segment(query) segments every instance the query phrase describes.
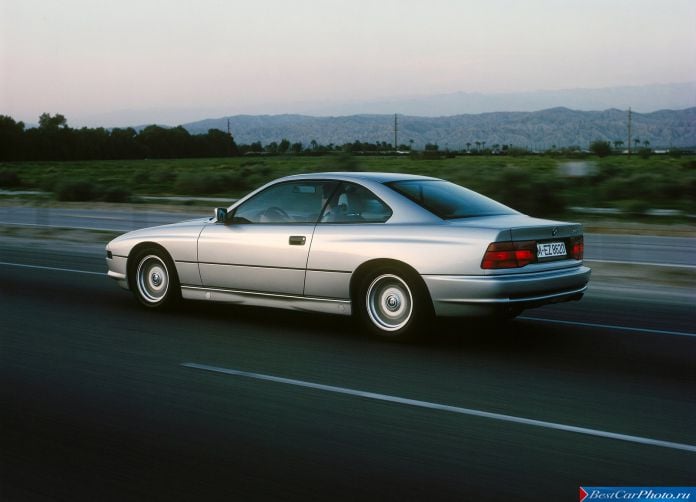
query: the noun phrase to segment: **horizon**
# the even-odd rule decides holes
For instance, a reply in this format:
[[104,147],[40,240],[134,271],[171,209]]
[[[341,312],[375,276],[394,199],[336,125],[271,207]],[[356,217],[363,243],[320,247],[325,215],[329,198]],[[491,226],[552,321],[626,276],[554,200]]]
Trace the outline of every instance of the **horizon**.
[[[103,127],[107,129],[131,128],[140,129],[153,125],[169,128],[193,125],[201,122],[222,120],[238,117],[273,117],[292,116],[312,118],[335,118],[369,116],[393,116],[428,119],[454,117],[469,115],[473,116],[491,114],[527,113],[531,114],[544,112],[556,109],[563,109],[574,112],[603,113],[613,111],[627,112],[630,108],[634,114],[645,115],[667,111],[680,111],[696,108],[696,94],[690,104],[685,102],[684,106],[668,107],[656,107],[646,111],[638,110],[633,107],[624,107],[612,106],[604,108],[598,108],[576,107],[564,105],[552,105],[547,107],[530,109],[505,109],[486,111],[452,113],[448,115],[437,114],[395,113],[389,111],[375,112],[321,113],[282,111],[275,113],[238,113],[226,115],[211,115],[199,114],[199,118],[177,122],[137,121],[129,123],[113,124],[108,124],[93,120],[76,125],[71,122],[71,117],[59,111],[53,112],[42,112],[50,115],[61,114],[65,116],[68,127]],[[492,93],[494,94],[456,92],[445,95],[427,96],[422,96],[423,99],[436,98],[443,96],[452,96],[460,94],[491,97],[503,95],[513,95],[517,93]],[[149,113],[149,110],[117,110],[103,114],[104,118],[122,113],[135,114]],[[595,91],[612,90],[617,88],[600,88],[596,89],[557,89],[550,92]],[[25,121],[9,116],[18,122],[23,122],[27,128],[38,127],[38,115],[34,121]],[[671,84],[653,84],[657,86],[684,85],[693,86],[696,90],[696,81]],[[530,94],[547,92],[546,90],[529,91]],[[155,110],[160,113],[169,113],[171,110]],[[652,86],[629,86],[638,89]],[[173,109],[176,114],[181,110]]]
[[[396,116],[405,118],[428,119],[449,118],[463,116],[473,116],[499,114],[533,114],[542,113],[554,110],[566,110],[570,112],[592,113],[623,112],[628,113],[629,109],[615,107],[600,109],[582,109],[559,105],[546,108],[530,110],[503,110],[468,113],[454,113],[450,115],[422,115],[403,113],[393,113],[389,112],[377,113],[320,114],[284,112],[276,113],[240,113],[231,115],[209,116],[184,122],[174,123],[152,122],[144,122],[121,125],[109,125],[96,123],[88,125],[83,124],[77,125],[73,124],[70,117],[60,112],[44,112],[50,115],[61,114],[66,118],[66,126],[73,128],[85,127],[90,128],[97,128],[102,127],[108,130],[123,128],[132,128],[139,130],[149,126],[155,126],[170,128],[192,126],[203,122],[214,121],[245,117],[297,117],[320,119],[333,119],[356,117],[383,117]],[[649,115],[655,113],[684,111],[696,108],[696,104],[691,104],[687,106],[675,108],[661,108],[649,111],[640,111],[631,107],[631,112],[635,115]],[[24,123],[26,128],[38,127],[38,120],[26,122],[10,116],[13,120]]]

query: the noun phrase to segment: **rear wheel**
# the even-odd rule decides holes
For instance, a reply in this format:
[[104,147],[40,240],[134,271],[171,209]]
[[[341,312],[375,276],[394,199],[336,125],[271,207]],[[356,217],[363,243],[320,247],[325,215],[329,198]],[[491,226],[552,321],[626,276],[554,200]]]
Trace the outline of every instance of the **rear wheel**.
[[362,280],[354,303],[359,320],[369,333],[381,339],[392,341],[406,341],[415,339],[422,335],[425,322],[432,317],[432,310],[426,288],[419,277],[415,274],[393,267],[384,267],[365,275]]
[[171,259],[164,251],[154,248],[148,248],[139,252],[135,258],[131,276],[131,287],[136,297],[141,304],[149,308],[161,308],[171,306],[180,299],[180,290],[179,283],[175,268]]

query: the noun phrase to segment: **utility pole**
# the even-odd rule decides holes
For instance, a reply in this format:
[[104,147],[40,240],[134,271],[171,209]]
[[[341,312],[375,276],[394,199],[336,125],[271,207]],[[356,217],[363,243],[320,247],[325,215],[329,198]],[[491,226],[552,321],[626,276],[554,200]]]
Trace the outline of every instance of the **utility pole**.
[[631,156],[631,144],[632,122],[632,116],[631,107],[629,107],[628,112],[628,158],[632,157]]
[[230,121],[229,117],[228,119],[227,117],[227,132],[229,144],[229,154],[230,156],[234,155],[235,151],[235,147],[233,138],[231,134]]
[[398,145],[397,138],[398,126],[397,115],[395,112],[394,117],[394,147],[396,152],[398,149]]

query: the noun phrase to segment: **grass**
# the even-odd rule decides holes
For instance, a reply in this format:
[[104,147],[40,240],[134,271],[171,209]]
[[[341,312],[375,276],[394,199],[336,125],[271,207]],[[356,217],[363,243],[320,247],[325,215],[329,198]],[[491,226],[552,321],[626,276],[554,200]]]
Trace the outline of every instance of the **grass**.
[[282,156],[199,159],[0,163],[1,179],[12,180],[12,189],[37,190],[71,194],[77,184],[95,199],[107,200],[114,190],[133,195],[185,195],[238,197],[268,181],[284,175],[311,172],[351,170],[395,172],[429,175],[450,180],[485,194],[529,214],[544,216],[564,214],[570,206],[617,207],[630,214],[639,214],[647,208],[679,209],[688,213],[696,213],[696,160],[693,156],[678,158],[654,155],[648,159],[612,156],[604,158],[568,159],[545,156],[463,156],[430,160],[415,160],[408,157],[336,156]]

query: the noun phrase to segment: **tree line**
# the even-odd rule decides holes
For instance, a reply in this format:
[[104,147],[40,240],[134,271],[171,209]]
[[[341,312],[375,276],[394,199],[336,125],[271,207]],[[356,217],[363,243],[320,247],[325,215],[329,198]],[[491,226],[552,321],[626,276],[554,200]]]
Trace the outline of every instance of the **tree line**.
[[[323,145],[314,140],[305,145],[301,142],[290,142],[287,138],[264,145],[259,141],[248,144],[237,145],[231,135],[218,129],[209,129],[206,134],[191,134],[181,126],[170,128],[153,125],[137,130],[131,127],[123,128],[70,128],[64,115],[43,113],[39,118],[38,127],[26,127],[24,123],[9,116],[0,115],[0,161],[55,161],[78,160],[107,160],[161,158],[199,158],[262,154],[273,155],[319,155],[340,151],[354,153],[383,153],[395,150],[388,142],[365,142],[355,141],[351,143]],[[398,150],[411,150],[411,145],[400,145]]]
[[[209,129],[206,134],[191,134],[181,126],[170,128],[153,125],[148,126],[138,131],[133,128],[70,128],[64,115],[43,113],[39,118],[38,127],[26,127],[24,123],[15,121],[12,117],[0,115],[0,161],[39,161],[106,160],[161,158],[195,158],[228,157],[242,155],[320,155],[337,152],[344,152],[355,155],[388,155],[410,153],[415,159],[429,159],[458,154],[477,155],[507,155],[516,156],[532,154],[528,149],[507,145],[494,144],[486,147],[486,141],[466,142],[466,149],[459,151],[447,148],[443,150],[435,143],[426,144],[422,152],[414,151],[412,139],[408,144],[400,144],[395,150],[394,145],[385,141],[365,142],[357,141],[340,144],[323,145],[314,140],[305,145],[301,142],[292,142],[285,138],[264,145],[259,141],[248,144],[236,144],[232,135],[218,129]],[[608,141],[594,141],[588,151],[601,157],[622,152],[623,141]],[[545,154],[574,156],[583,152],[580,147],[557,148],[554,144]],[[649,141],[642,141],[636,138],[634,151],[643,157],[648,157],[651,152]]]
[[148,126],[139,131],[131,127],[110,129],[85,127],[78,129],[69,127],[66,118],[60,114],[52,115],[45,113],[39,117],[39,126],[27,128],[24,123],[15,121],[12,117],[0,115],[0,161],[89,160],[113,160],[126,159],[223,157],[237,155],[239,151],[231,135],[216,129],[210,129],[206,134],[192,135],[182,127],[166,128],[154,125]]

